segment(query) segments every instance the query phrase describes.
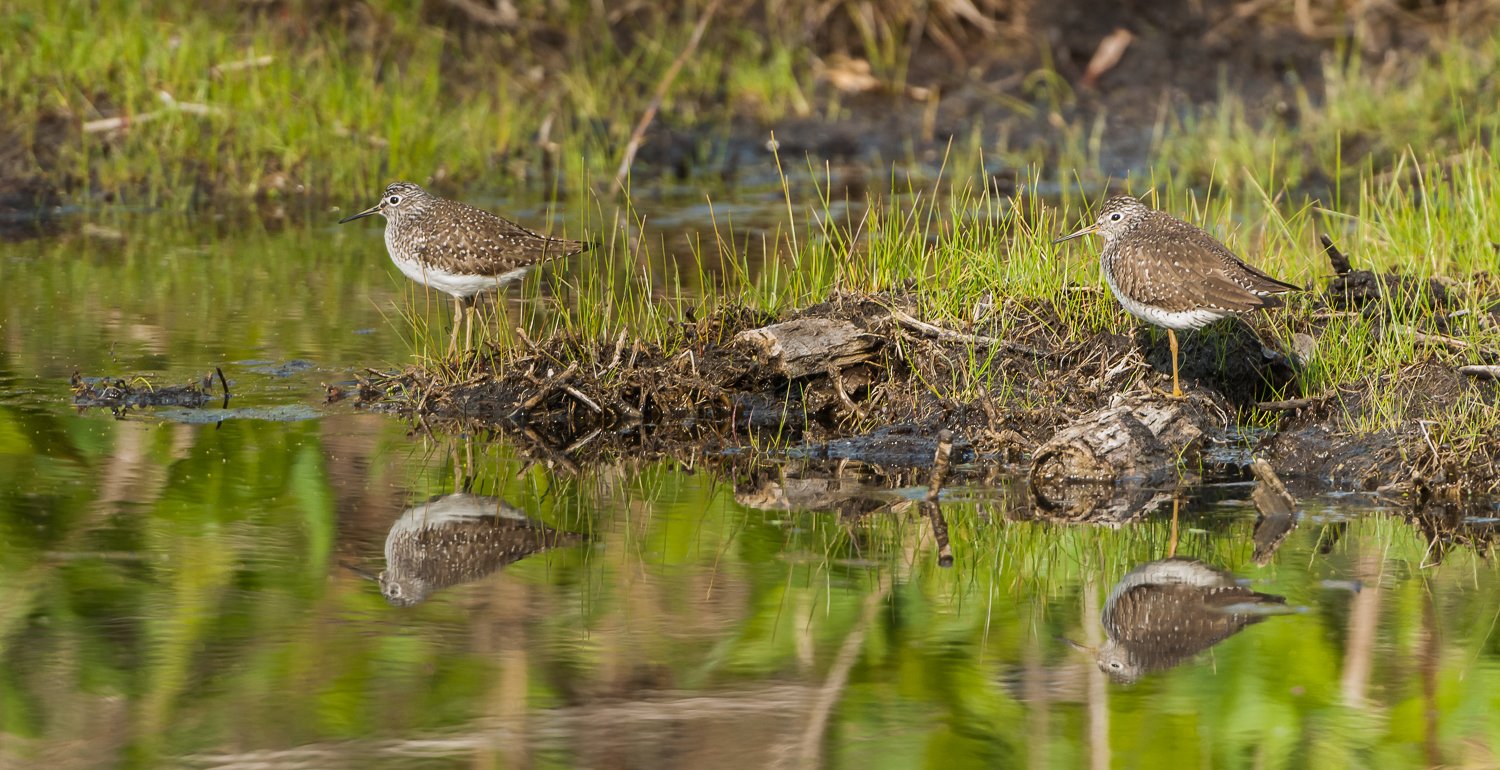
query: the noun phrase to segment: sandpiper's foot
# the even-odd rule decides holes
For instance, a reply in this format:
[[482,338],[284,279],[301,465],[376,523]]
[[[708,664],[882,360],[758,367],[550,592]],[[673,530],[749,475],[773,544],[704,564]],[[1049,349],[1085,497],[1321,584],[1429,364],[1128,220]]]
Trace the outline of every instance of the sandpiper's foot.
[[1164,398],[1175,401],[1184,401],[1189,399],[1189,396],[1178,388],[1174,388],[1171,392],[1161,388],[1152,387],[1151,391]]

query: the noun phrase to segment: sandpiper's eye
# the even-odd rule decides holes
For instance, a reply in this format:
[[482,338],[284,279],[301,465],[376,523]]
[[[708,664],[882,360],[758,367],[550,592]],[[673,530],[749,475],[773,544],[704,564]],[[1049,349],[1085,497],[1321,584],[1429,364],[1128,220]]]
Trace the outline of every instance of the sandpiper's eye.
[[391,195],[387,200],[388,204],[393,206],[399,204],[402,198],[398,195]]
[[[1110,215],[1110,220],[1116,222],[1121,220],[1123,215],[1119,212],[1115,212]],[[392,202],[394,203],[394,198]]]

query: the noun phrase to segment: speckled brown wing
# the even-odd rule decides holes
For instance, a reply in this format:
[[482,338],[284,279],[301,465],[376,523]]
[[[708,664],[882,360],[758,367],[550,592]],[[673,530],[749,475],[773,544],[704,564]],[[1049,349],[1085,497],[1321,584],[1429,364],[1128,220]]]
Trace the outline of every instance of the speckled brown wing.
[[392,572],[419,578],[434,590],[475,580],[526,557],[555,547],[576,544],[581,538],[576,534],[557,530],[535,521],[486,516],[425,527],[401,534],[392,543],[391,552],[399,563],[387,565]]
[[1171,312],[1187,312],[1204,308],[1234,313],[1279,306],[1282,302],[1274,295],[1297,289],[1243,263],[1207,232],[1191,224],[1159,212],[1155,212],[1117,246],[1115,280],[1120,289],[1135,300]]
[[471,275],[499,275],[584,251],[587,245],[581,242],[544,236],[516,223],[483,210],[453,201],[441,200],[433,205],[423,221],[408,229],[423,234],[412,244],[411,253],[425,265],[450,272]]
[[1262,620],[1267,616],[1233,611],[1234,606],[1285,603],[1284,597],[1259,593],[1233,583],[1209,588],[1170,583],[1135,586],[1116,597],[1104,622],[1109,636],[1145,662],[1170,665],[1221,642],[1248,626]]

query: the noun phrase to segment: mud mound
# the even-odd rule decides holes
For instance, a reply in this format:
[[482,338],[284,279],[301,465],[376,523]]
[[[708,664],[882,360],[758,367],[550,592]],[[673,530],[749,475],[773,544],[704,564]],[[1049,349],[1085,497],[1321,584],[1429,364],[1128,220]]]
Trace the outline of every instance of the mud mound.
[[[961,332],[919,319],[916,295],[839,293],[818,305],[773,316],[733,305],[682,325],[681,336],[664,347],[622,337],[611,343],[564,338],[528,342],[525,351],[489,352],[495,368],[469,361],[460,379],[417,370],[370,374],[357,387],[360,404],[411,415],[420,427],[449,422],[516,435],[538,461],[568,465],[627,457],[712,455],[771,446],[797,457],[901,466],[921,465],[941,430],[955,431],[954,458],[1029,471],[1036,503],[1051,506],[1051,518],[1095,521],[1122,487],[1150,487],[1169,478],[1244,479],[1254,447],[1288,480],[1441,499],[1500,492],[1500,440],[1486,432],[1500,406],[1500,383],[1456,362],[1486,359],[1488,354],[1440,331],[1473,304],[1452,286],[1435,287],[1407,277],[1358,273],[1329,245],[1338,280],[1316,297],[1311,313],[1289,315],[1296,352],[1280,350],[1259,318],[1229,320],[1181,337],[1184,400],[1163,399],[1155,392],[1170,385],[1171,355],[1164,336],[1144,327],[1128,334],[1073,331],[1048,300],[1007,298],[984,323]],[[1297,393],[1299,360],[1316,360],[1321,339],[1332,350],[1335,317],[1363,314],[1378,335],[1403,334],[1435,352],[1415,365],[1315,394]],[[1151,506],[1153,494],[1103,514],[1118,520]],[[1417,295],[1438,303],[1422,314],[1403,306]]]

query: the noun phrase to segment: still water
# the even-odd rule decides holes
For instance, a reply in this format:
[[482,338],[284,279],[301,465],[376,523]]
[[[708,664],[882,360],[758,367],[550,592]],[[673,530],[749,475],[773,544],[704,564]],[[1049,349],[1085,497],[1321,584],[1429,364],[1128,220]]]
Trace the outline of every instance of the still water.
[[[561,471],[486,437],[433,434],[323,398],[324,388],[365,367],[401,365],[411,354],[400,311],[416,296],[385,258],[378,227],[340,230],[318,218],[286,226],[122,214],[62,219],[48,236],[0,244],[0,767],[380,768],[437,767],[1382,767],[1500,764],[1500,583],[1494,563],[1464,544],[1435,548],[1408,517],[1354,496],[1303,500],[1295,529],[1269,554],[1253,540],[1257,517],[1246,485],[1192,490],[1177,507],[1163,494],[1136,523],[1113,529],[1034,520],[1018,483],[962,483],[945,490],[940,520],[920,511],[924,472],[717,457]],[[123,418],[69,407],[69,375],[153,376],[156,383],[182,383],[222,366],[235,394],[231,410],[204,421],[184,413],[140,411]]]

